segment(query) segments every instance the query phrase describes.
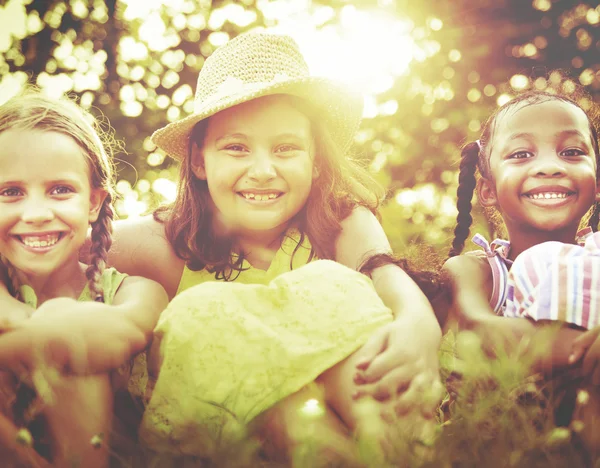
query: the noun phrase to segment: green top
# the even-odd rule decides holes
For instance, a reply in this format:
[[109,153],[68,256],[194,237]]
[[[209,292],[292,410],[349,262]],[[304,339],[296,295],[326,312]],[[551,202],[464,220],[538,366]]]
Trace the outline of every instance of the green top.
[[[106,268],[103,273],[101,283],[102,281],[102,289],[104,293],[104,304],[112,304],[115,295],[122,282],[127,275],[119,272],[113,268]],[[24,302],[35,309],[37,308],[37,297],[32,287],[28,285],[22,285],[19,289]],[[89,287],[87,282],[77,301],[93,301]]]
[[[298,230],[292,229],[286,234],[283,240],[280,248],[276,253],[274,258],[267,270],[263,270],[253,267],[248,261],[244,260],[242,266],[243,269],[235,279],[235,283],[248,284],[267,284],[272,280],[281,274],[298,268],[308,263],[312,247],[306,235],[301,245],[298,247],[300,240],[300,234]],[[189,288],[199,284],[211,281],[217,281],[215,274],[205,270],[193,271],[185,266],[178,288],[177,295]],[[312,260],[317,260],[314,255]],[[232,254],[234,259],[236,254]],[[297,246],[298,250],[294,252]]]

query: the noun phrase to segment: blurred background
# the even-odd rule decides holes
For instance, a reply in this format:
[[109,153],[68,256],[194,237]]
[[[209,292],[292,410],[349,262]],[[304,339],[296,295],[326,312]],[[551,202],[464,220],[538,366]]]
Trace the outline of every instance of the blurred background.
[[[148,139],[154,130],[191,112],[197,75],[212,50],[244,31],[265,28],[290,34],[297,40],[314,74],[341,79],[365,94],[365,112],[355,149],[390,193],[382,211],[384,226],[395,249],[402,252],[411,246],[429,245],[445,256],[455,223],[455,196],[460,146],[478,137],[481,126],[492,110],[523,89],[561,86],[568,93],[575,82],[586,87],[594,100],[600,99],[600,6],[597,1],[583,2],[564,0],[359,0],[355,1],[265,0],[222,1],[197,0],[0,0],[0,102],[4,102],[27,82],[33,82],[52,94],[66,93],[78,98],[80,104],[113,128],[118,146],[118,212],[121,218],[139,216],[174,198],[177,167]],[[479,230],[487,231],[479,215]]]

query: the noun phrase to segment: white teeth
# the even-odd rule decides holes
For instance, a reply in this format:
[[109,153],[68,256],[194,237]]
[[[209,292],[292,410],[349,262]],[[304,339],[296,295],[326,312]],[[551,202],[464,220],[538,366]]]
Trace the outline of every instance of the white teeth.
[[262,194],[257,194],[245,192],[244,191],[243,196],[247,199],[253,199],[259,201],[264,201],[277,198],[278,195],[276,193]]
[[568,194],[564,192],[548,192],[544,193],[539,193],[528,195],[532,199],[562,199],[567,198]]
[[52,234],[54,235],[38,236],[21,236],[22,242],[27,246],[35,248],[46,247],[56,244],[59,238],[59,234]]

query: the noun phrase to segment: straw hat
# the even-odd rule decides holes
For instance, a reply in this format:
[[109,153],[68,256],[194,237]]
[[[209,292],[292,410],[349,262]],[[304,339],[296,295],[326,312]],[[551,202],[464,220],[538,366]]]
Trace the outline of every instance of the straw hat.
[[263,33],[247,33],[236,37],[213,53],[206,61],[199,75],[194,103],[194,112],[187,117],[172,123],[154,132],[152,141],[172,157],[179,160],[184,159],[188,153],[189,138],[192,129],[196,123],[223,110],[259,97],[274,94],[289,94],[305,99],[315,108],[341,149],[347,151],[360,124],[363,103],[362,97],[340,84],[325,78],[310,77],[307,65],[294,40],[287,36]]

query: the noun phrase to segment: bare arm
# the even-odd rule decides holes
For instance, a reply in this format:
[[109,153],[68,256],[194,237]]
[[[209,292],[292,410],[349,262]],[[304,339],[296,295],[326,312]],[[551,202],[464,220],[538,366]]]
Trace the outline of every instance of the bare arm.
[[119,271],[134,276],[138,276],[151,279],[162,285],[170,299],[175,296],[183,270],[184,261],[177,257],[166,237],[164,230],[164,225],[156,221],[150,216],[140,218],[115,222],[113,238],[113,244],[109,253],[109,263]]
[[[422,331],[431,333],[439,339],[441,335],[438,323],[430,303],[427,298],[406,272],[396,265],[389,264],[374,269],[371,275],[376,290],[381,299],[392,311],[395,318],[411,319],[419,323],[419,327],[426,327]],[[358,207],[342,223],[342,232],[337,239],[336,248],[336,261],[354,269],[358,269],[368,256],[379,253],[391,253],[392,249],[381,225],[374,215],[367,208]]]
[[[357,352],[360,357],[357,363],[354,381],[357,386],[355,399],[367,395],[399,395],[393,399],[406,408],[417,408],[424,414],[432,414],[441,396],[442,386],[440,382],[438,352],[441,336],[441,331],[431,305],[426,297],[405,271],[395,264],[389,263],[370,270],[375,289],[385,305],[391,309],[394,320],[378,329]],[[372,213],[363,208],[357,208],[342,224],[343,230],[336,243],[336,260],[357,270],[367,258],[376,254],[391,253],[391,248],[381,225]],[[423,398],[425,390],[429,396]]]
[[450,317],[459,330],[473,330],[479,335],[484,346],[489,352],[493,352],[495,346],[504,346],[508,349],[516,349],[518,344],[525,340],[529,343],[527,347],[527,354],[534,359],[533,370],[545,372],[568,365],[573,342],[582,332],[559,322],[541,321],[535,322],[527,319],[498,316],[490,307],[488,299],[491,293],[492,273],[486,259],[467,255],[461,255],[449,259],[444,266],[444,270],[449,274],[453,288],[453,300]]
[[110,313],[117,314],[121,314],[129,320],[134,327],[144,334],[146,341],[143,347],[147,346],[151,338],[161,312],[165,309],[168,303],[168,297],[163,287],[158,283],[150,279],[139,277],[130,276],[125,278],[114,298],[113,303],[110,307]]
[[105,372],[116,368],[128,361],[131,357],[146,348],[150,342],[153,329],[160,313],[166,306],[168,301],[165,291],[158,283],[144,278],[129,277],[124,280],[111,305],[94,302],[81,302],[68,298],[59,298],[48,300],[38,308],[35,314],[21,326],[0,336],[0,368],[9,369],[19,374],[26,373],[33,369],[56,368],[75,374]]

